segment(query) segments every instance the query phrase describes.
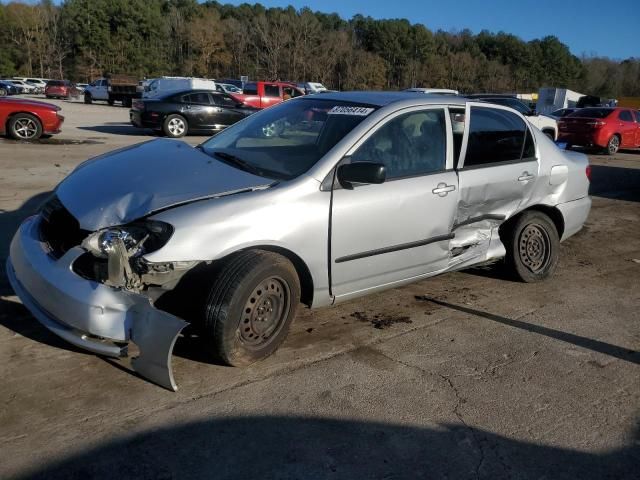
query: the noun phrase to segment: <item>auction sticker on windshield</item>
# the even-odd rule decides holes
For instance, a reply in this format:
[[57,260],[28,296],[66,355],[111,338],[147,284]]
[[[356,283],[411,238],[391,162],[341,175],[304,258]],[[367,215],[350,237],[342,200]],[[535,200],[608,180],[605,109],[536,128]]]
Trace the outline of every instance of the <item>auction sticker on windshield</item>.
[[334,106],[328,113],[329,115],[333,114],[362,116],[366,116],[373,112],[374,108],[363,107],[349,106]]

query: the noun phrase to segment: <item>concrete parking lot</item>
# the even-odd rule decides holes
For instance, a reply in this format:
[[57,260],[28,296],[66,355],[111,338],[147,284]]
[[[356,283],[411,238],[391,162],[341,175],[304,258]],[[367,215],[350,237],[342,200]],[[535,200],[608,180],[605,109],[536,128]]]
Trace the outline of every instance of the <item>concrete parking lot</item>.
[[[0,478],[164,478],[399,479],[404,478],[633,479],[640,474],[640,151],[626,151],[610,157],[591,154],[593,207],[585,229],[561,245],[560,265],[552,280],[534,285],[509,282],[496,267],[448,274],[327,309],[302,312],[283,347],[273,357],[243,370],[213,364],[195,337],[180,338],[174,352],[174,370],[180,391],[172,393],[135,376],[122,364],[79,351],[47,331],[24,309],[1,273],[0,282]],[[4,266],[11,238],[21,220],[32,213],[58,182],[84,159],[154,137],[129,125],[127,108],[59,101],[66,119],[61,135],[33,144],[0,139],[0,260]],[[197,144],[205,137],[186,137],[187,143]]]

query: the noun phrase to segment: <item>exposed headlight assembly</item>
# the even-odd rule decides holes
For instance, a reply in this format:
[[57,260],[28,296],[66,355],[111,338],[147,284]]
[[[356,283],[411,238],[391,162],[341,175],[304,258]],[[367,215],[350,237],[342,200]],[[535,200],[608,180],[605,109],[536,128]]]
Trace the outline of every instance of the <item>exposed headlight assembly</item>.
[[131,289],[137,289],[141,287],[141,276],[134,272],[132,266],[132,260],[143,255],[157,250],[167,243],[173,232],[172,226],[163,222],[146,220],[148,221],[136,222],[125,226],[108,228],[93,233],[83,241],[82,246],[96,257],[107,259],[107,277],[105,284],[116,287],[123,287]]
[[171,225],[163,222],[149,220],[130,224],[125,226],[112,227],[98,231],[89,236],[83,241],[82,246],[98,258],[107,258],[116,251],[117,248],[121,243],[124,248],[128,257],[137,257],[144,254],[150,253],[159,249],[167,243],[173,233],[173,229]]

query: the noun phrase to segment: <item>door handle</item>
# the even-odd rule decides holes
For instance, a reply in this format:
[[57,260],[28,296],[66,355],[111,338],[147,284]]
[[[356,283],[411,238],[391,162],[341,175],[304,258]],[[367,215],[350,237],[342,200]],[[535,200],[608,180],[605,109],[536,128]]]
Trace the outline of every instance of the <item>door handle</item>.
[[448,192],[455,191],[456,187],[453,185],[447,185],[446,183],[442,182],[437,185],[437,187],[432,190],[432,193],[438,195],[441,197],[447,196]]
[[523,172],[521,176],[518,177],[518,181],[522,182],[526,182],[535,178],[535,176],[531,174],[530,174],[526,171],[524,172]]

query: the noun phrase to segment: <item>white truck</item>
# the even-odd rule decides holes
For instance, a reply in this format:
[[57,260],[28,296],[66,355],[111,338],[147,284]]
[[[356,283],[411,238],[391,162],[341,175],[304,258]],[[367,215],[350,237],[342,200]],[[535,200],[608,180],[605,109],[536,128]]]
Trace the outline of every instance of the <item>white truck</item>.
[[567,108],[575,108],[581,97],[586,95],[564,88],[553,88],[545,87],[539,89],[536,111],[540,114],[549,114],[557,110]]
[[142,95],[143,99],[151,98],[155,98],[161,95],[171,92],[176,92],[186,90],[207,90],[216,91],[216,82],[208,79],[188,77],[161,77],[145,81],[144,91]]
[[106,101],[109,105],[113,105],[116,101],[121,102],[124,107],[131,107],[133,99],[142,97],[141,87],[139,88],[140,82],[136,78],[126,75],[110,75],[110,76],[98,79],[90,83],[84,90],[84,102],[90,104],[94,101]]

